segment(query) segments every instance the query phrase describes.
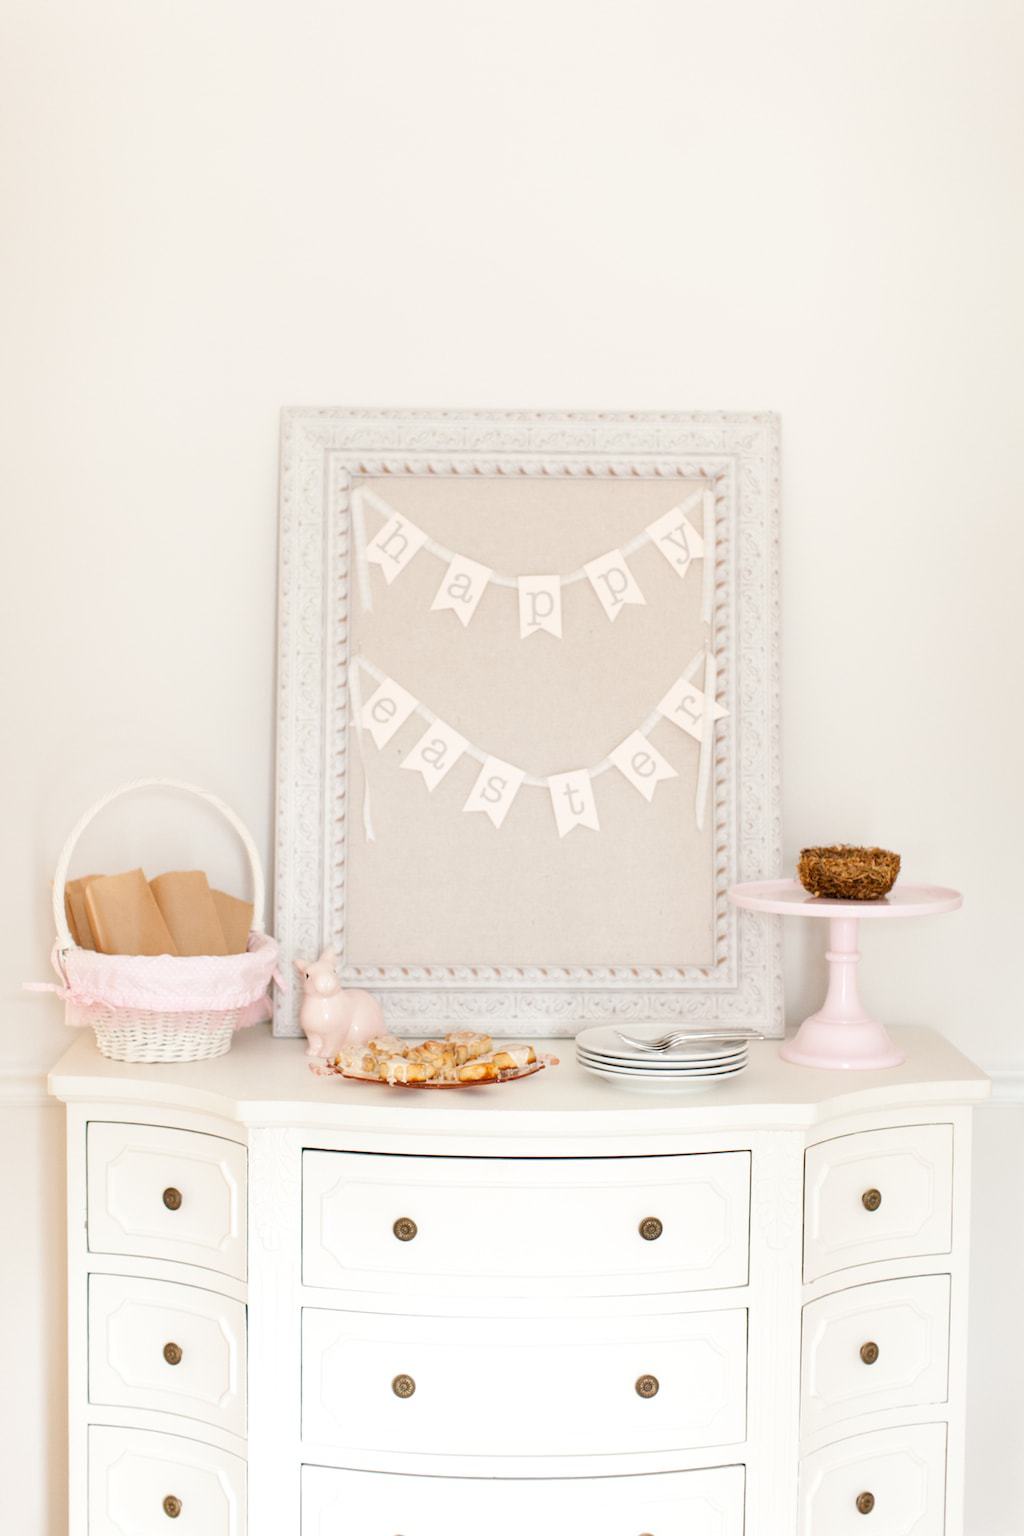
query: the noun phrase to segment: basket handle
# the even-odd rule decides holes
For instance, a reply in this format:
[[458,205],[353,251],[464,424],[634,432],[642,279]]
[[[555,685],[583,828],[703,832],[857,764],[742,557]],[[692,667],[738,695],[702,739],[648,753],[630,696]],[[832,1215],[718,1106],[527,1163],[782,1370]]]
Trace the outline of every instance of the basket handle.
[[218,810],[238,835],[249,859],[253,883],[253,930],[264,933],[265,884],[263,872],[257,849],[249,831],[237,815],[217,796],[194,785],[172,779],[151,778],[130,781],[122,785],[94,804],[79,820],[71,831],[59,856],[53,880],[53,911],[58,952],[75,947],[67,922],[65,906],[65,888],[68,870],[76,844],[87,827],[99,813],[115,800],[128,793],[147,788],[167,788],[197,796]]

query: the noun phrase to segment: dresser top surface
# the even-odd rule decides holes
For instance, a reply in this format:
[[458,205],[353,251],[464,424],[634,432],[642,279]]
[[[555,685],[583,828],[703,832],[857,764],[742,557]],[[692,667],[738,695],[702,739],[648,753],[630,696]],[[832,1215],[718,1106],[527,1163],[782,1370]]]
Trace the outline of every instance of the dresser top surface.
[[600,1133],[733,1127],[809,1126],[849,1114],[976,1102],[988,1097],[987,1076],[934,1030],[898,1027],[892,1033],[908,1058],[902,1066],[882,1071],[830,1071],[798,1067],[780,1060],[778,1041],[753,1042],[748,1069],[728,1081],[684,1091],[636,1089],[599,1078],[577,1066],[573,1039],[534,1042],[560,1062],[520,1082],[448,1092],[416,1091],[315,1076],[308,1068],[304,1040],[274,1039],[266,1027],[258,1026],[239,1035],[228,1054],[205,1063],[149,1065],[113,1062],[99,1054],[91,1032],[84,1031],[54,1067],[49,1078],[50,1092],[63,1101],[167,1107],[220,1116],[244,1125],[290,1125],[502,1136],[577,1132]]

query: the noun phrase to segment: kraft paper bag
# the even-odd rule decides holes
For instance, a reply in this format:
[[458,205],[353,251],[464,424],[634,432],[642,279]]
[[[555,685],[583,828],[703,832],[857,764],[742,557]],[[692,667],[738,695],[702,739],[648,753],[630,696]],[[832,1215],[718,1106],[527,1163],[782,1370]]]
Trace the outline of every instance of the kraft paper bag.
[[229,952],[206,875],[201,871],[178,871],[161,874],[149,882],[153,896],[180,956],[223,955]]
[[230,954],[244,953],[247,948],[249,934],[251,930],[253,914],[253,903],[240,899],[213,888],[211,893],[224,938],[226,952]]
[[85,905],[90,927],[98,949],[103,953],[130,955],[175,955],[179,952],[141,868],[116,875],[99,876],[90,880],[85,889]]

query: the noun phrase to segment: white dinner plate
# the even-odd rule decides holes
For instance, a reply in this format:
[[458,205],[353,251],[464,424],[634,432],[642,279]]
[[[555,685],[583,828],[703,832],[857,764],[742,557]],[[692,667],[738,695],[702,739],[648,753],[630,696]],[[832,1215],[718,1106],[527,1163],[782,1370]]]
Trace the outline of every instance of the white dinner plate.
[[735,1076],[740,1075],[746,1070],[746,1066],[734,1068],[727,1072],[701,1075],[691,1074],[680,1076],[655,1075],[615,1071],[582,1064],[584,1070],[608,1082],[632,1089],[669,1090],[679,1093],[690,1089],[694,1090],[711,1087],[719,1083],[728,1083]]
[[607,1066],[591,1062],[579,1057],[579,1064],[586,1069],[603,1075],[628,1077],[634,1079],[672,1081],[702,1080],[730,1076],[746,1069],[748,1064],[743,1061],[726,1066],[685,1071],[666,1071],[654,1072]]
[[712,1057],[705,1057],[689,1062],[655,1057],[641,1060],[614,1056],[588,1050],[577,1046],[577,1056],[592,1063],[631,1068],[656,1071],[679,1069],[689,1070],[729,1064],[749,1059],[745,1049]]

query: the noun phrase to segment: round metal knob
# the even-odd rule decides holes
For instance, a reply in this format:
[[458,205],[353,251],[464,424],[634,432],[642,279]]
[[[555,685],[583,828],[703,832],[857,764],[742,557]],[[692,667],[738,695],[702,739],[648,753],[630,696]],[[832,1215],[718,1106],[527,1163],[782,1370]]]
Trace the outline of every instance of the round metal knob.
[[647,1241],[657,1240],[663,1234],[663,1222],[655,1216],[649,1216],[641,1221],[638,1228],[640,1236]]
[[870,1341],[862,1345],[859,1352],[862,1362],[866,1365],[873,1365],[878,1360],[880,1351],[877,1343]]
[[162,1199],[165,1206],[168,1210],[175,1211],[181,1207],[182,1203],[182,1196],[180,1191],[174,1187],[168,1187],[163,1192]]
[[173,1495],[168,1495],[163,1500],[162,1506],[164,1513],[170,1518],[174,1519],[179,1517],[182,1511],[182,1501],[177,1497]]
[[635,1390],[641,1398],[649,1399],[654,1397],[659,1391],[660,1384],[656,1376],[645,1374],[636,1379]]
[[408,1217],[400,1217],[393,1223],[393,1234],[400,1242],[407,1242],[412,1240],[416,1237],[418,1230],[416,1222]]
[[168,1364],[172,1366],[178,1365],[181,1361],[183,1356],[183,1352],[180,1346],[173,1342],[167,1342],[163,1348],[163,1357]]
[[408,1399],[413,1395],[416,1389],[415,1381],[410,1375],[401,1374],[392,1379],[391,1387],[395,1395],[402,1399]]
[[870,1188],[863,1193],[861,1199],[864,1207],[868,1212],[873,1212],[878,1210],[882,1202],[882,1196],[880,1191],[875,1188]]
[[871,1513],[875,1506],[875,1497],[870,1491],[866,1491],[857,1496],[856,1503],[856,1507],[859,1513],[866,1515]]

